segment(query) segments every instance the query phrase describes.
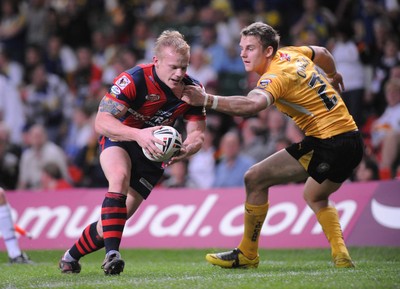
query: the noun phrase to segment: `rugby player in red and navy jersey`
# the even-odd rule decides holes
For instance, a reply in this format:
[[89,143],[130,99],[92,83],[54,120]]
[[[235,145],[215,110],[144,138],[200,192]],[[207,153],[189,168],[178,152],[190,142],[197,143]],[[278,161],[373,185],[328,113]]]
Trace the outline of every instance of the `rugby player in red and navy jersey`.
[[70,249],[66,251],[59,263],[60,270],[64,273],[79,273],[81,269],[79,259],[85,255],[105,247],[106,254],[102,268],[106,275],[116,275],[122,272],[125,264],[119,252],[119,248],[125,223],[133,215],[144,199],[148,197],[164,172],[162,163],[153,162],[147,159],[142,152],[142,147],[154,156],[162,153],[154,143],[163,143],[152,135],[154,131],[164,125],[173,125],[177,117],[183,117],[186,122],[186,136],[179,154],[171,159],[168,164],[180,161],[192,155],[200,150],[204,139],[205,123],[205,114],[201,108],[188,105],[180,99],[185,85],[192,85],[202,86],[201,84],[186,74],[190,56],[190,47],[179,32],[167,30],[160,35],[156,42],[153,63],[134,67],[122,73],[116,77],[109,91],[101,100],[95,123],[96,130],[100,135],[100,162],[109,184],[102,206],[100,219],[86,227],[81,236]]

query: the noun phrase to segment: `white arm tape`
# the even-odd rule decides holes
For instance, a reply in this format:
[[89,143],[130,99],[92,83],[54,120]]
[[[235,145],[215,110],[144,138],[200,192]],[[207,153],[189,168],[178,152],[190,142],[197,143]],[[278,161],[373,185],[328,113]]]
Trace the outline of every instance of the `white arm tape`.
[[215,95],[213,97],[213,102],[211,108],[211,109],[215,110],[217,108],[218,102],[218,97],[219,96]]
[[258,89],[256,88],[252,90],[247,94],[249,94],[253,92],[257,94],[261,94],[264,95],[267,100],[267,104],[268,106],[272,105],[273,101],[273,100],[269,93],[261,89]]
[[204,104],[203,107],[205,108],[207,104],[209,97],[209,96],[206,92],[204,100]]

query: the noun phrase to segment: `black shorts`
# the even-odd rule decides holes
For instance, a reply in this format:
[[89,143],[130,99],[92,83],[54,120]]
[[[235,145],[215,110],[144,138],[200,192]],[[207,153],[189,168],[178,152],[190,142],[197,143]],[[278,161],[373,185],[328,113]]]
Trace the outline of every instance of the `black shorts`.
[[351,176],[353,171],[358,165],[363,157],[364,149],[363,141],[359,131],[351,131],[326,139],[321,139],[307,136],[299,143],[295,143],[286,148],[287,152],[300,162],[301,165],[305,168],[309,175],[319,183],[321,183],[328,178],[331,182],[341,183]]
[[145,199],[147,199],[155,185],[159,182],[164,172],[164,170],[162,166],[162,162],[153,162],[146,158],[143,152],[141,147],[135,142],[120,142],[110,141],[109,138],[103,136],[100,139],[100,149],[103,150],[108,147],[117,146],[122,148],[128,153],[131,160],[131,169],[130,186],[135,190]]

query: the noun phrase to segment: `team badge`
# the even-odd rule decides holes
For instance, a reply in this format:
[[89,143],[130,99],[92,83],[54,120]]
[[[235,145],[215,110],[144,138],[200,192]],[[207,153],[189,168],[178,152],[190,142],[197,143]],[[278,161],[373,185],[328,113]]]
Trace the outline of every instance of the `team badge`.
[[263,88],[267,87],[271,82],[272,84],[272,79],[268,78],[264,78],[266,79],[263,79],[260,81],[260,85],[259,86]]
[[330,165],[328,163],[322,162],[324,163],[320,163],[317,167],[316,169],[318,173],[323,173],[327,172],[330,168]]
[[289,54],[285,53],[279,52],[280,58],[280,60],[291,61],[291,56]]
[[158,101],[160,99],[160,95],[156,94],[148,94],[150,95],[146,95],[145,98],[146,100],[151,101]]
[[115,85],[113,85],[110,90],[110,94],[113,96],[117,96],[117,95],[121,94],[121,91],[119,87]]
[[123,77],[118,78],[115,82],[116,85],[122,90],[131,82],[127,76],[125,75],[121,76]]

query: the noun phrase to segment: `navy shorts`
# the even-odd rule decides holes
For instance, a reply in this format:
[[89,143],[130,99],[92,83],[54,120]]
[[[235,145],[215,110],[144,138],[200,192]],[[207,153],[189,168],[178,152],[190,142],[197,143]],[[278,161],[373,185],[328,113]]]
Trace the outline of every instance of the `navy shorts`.
[[327,139],[323,139],[307,136],[299,143],[295,143],[286,148],[287,152],[299,161],[313,179],[320,183],[327,179],[333,182],[341,183],[351,176],[353,171],[358,165],[363,157],[364,149],[363,141],[359,131],[353,131],[337,135]]
[[163,162],[153,162],[146,158],[143,152],[141,147],[135,142],[123,142],[111,141],[109,138],[102,136],[99,141],[100,143],[100,149],[101,151],[109,147],[116,146],[123,148],[128,154],[131,160],[131,169],[130,186],[135,190],[145,199],[149,196],[152,190],[157,184],[161,178],[164,172],[164,170],[162,166]]

